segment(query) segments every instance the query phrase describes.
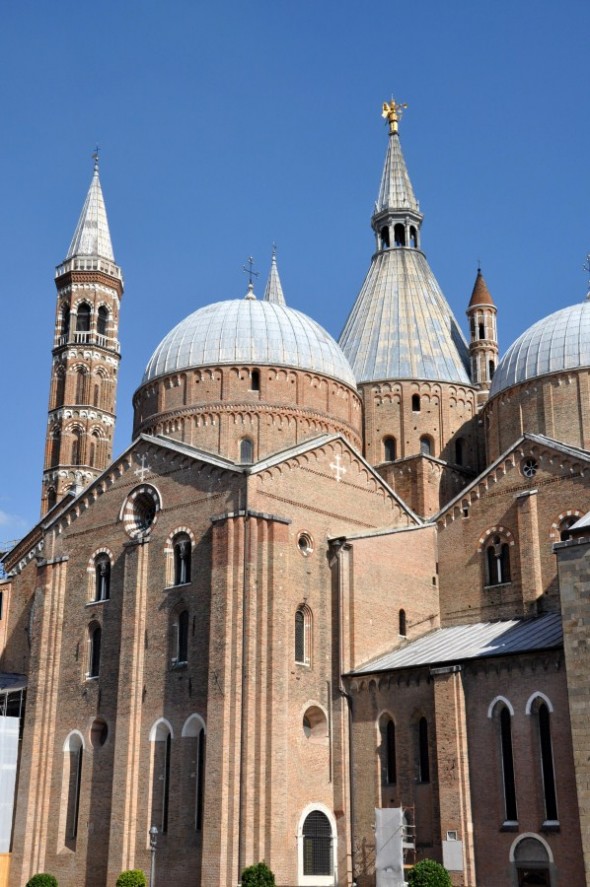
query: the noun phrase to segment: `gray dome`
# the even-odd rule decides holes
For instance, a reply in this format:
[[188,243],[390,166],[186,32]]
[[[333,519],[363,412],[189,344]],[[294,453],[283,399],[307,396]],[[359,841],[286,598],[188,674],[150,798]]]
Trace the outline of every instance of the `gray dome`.
[[537,322],[521,335],[509,348],[497,367],[490,390],[491,397],[508,388],[531,379],[550,373],[590,366],[590,301],[586,300],[582,303],[562,309]]
[[334,378],[356,389],[356,381],[350,365],[337,343],[321,326],[301,312],[273,302],[245,299],[218,302],[201,308],[190,315],[169,332],[156,349],[147,365],[142,384],[169,373],[200,366],[237,364],[286,366],[310,371]]

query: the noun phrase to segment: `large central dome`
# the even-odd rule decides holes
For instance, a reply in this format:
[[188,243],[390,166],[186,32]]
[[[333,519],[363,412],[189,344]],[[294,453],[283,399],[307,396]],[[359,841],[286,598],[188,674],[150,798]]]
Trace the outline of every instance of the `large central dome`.
[[280,304],[248,298],[217,302],[199,309],[182,321],[166,335],[151,357],[142,380],[143,384],[170,373],[202,366],[229,365],[277,365],[310,371],[334,378],[356,389],[356,381],[350,365],[337,343],[320,325],[304,314]]

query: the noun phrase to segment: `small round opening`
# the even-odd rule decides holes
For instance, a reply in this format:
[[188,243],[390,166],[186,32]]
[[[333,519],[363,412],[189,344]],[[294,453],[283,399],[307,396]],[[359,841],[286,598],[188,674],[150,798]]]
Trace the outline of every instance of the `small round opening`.
[[105,721],[99,718],[94,721],[92,725],[90,735],[91,743],[94,748],[102,747],[106,742],[108,735],[108,727]]
[[522,473],[525,477],[530,478],[534,477],[536,475],[538,468],[538,463],[534,458],[529,458],[522,461],[521,467]]
[[307,556],[312,553],[313,549],[313,542],[311,536],[307,533],[303,532],[299,534],[297,541],[297,545],[299,550],[302,555]]

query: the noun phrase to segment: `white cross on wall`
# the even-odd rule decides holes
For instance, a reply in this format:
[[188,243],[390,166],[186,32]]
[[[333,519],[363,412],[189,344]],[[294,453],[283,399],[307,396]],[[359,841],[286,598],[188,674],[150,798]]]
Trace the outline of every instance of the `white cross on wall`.
[[347,470],[341,463],[341,458],[340,453],[337,453],[335,457],[335,461],[328,466],[334,470],[334,471],[337,482],[340,482],[341,476],[345,474]]
[[151,467],[146,464],[147,458],[143,453],[141,457],[137,457],[141,464],[141,468],[135,469],[134,474],[140,477],[141,482],[144,482],[146,473],[151,471]]

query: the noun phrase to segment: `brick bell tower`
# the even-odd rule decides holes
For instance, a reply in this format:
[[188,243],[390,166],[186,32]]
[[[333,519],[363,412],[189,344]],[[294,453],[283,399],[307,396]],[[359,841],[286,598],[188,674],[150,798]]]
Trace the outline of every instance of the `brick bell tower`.
[[96,153],[92,180],[66,259],[56,268],[57,301],[42,492],[41,514],[45,514],[69,491],[76,492],[88,484],[104,470],[111,460],[114,431],[117,376],[120,359],[118,335],[120,303],[123,292],[123,279],[120,267],[115,263],[99,174],[98,157]]

